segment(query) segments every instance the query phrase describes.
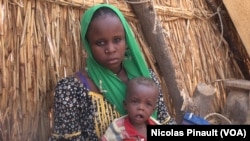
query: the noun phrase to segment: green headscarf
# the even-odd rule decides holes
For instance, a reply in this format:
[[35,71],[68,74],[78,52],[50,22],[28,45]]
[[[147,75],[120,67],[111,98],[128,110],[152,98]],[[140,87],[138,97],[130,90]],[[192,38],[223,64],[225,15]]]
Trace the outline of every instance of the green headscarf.
[[133,33],[128,23],[122,13],[115,7],[111,5],[107,4],[98,4],[86,10],[81,20],[81,34],[84,47],[88,55],[86,62],[87,67],[86,70],[90,78],[94,81],[95,85],[99,87],[100,91],[102,92],[104,96],[110,103],[114,105],[117,110],[121,115],[125,115],[126,113],[123,106],[123,101],[125,97],[125,92],[126,86],[113,72],[97,63],[93,57],[91,51],[88,41],[86,39],[86,34],[93,15],[97,10],[103,7],[107,7],[114,11],[119,18],[124,27],[125,33],[126,43],[127,47],[125,57],[123,60],[123,66],[127,73],[129,79],[139,76],[151,77],[150,75],[147,64],[140,49]]

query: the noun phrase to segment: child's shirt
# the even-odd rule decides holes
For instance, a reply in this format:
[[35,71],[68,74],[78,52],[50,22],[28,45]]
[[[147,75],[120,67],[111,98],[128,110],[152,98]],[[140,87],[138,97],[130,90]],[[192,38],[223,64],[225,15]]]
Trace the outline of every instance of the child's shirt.
[[[109,126],[104,135],[102,136],[101,141],[146,141],[146,137],[145,137],[137,132],[136,130],[130,122],[127,115],[123,116],[114,120]],[[150,125],[159,125],[160,123],[156,120],[154,118],[150,117],[147,122]]]

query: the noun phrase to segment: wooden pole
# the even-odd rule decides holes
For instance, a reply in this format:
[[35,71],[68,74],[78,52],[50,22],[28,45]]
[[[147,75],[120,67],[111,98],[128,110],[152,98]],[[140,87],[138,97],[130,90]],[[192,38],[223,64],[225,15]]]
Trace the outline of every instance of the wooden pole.
[[167,44],[166,43],[162,28],[159,22],[158,22],[156,13],[155,13],[153,5],[151,1],[147,0],[139,0],[141,1],[135,0],[129,0],[131,1],[127,1],[130,5],[131,3],[132,8],[136,15],[141,25],[142,31],[147,43],[150,47],[158,65],[162,75],[163,76],[166,83],[169,95],[172,100],[175,112],[175,116],[176,120],[177,123],[181,123],[183,118],[183,113],[181,109],[183,103],[183,99],[181,95],[181,93],[182,89],[186,89],[179,83],[183,83],[183,81],[178,79],[180,79],[181,75],[177,78],[177,74],[176,70],[178,70],[178,69],[175,65],[174,60],[171,56],[171,54]]

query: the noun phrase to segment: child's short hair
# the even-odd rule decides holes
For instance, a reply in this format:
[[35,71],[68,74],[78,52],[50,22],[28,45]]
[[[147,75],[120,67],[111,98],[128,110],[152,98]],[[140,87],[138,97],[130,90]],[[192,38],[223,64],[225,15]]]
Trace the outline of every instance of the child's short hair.
[[130,91],[134,86],[138,85],[142,85],[150,87],[155,87],[157,90],[157,86],[155,82],[152,78],[149,78],[141,76],[140,77],[136,77],[132,79],[129,80],[127,84],[127,87],[126,94],[130,93]]

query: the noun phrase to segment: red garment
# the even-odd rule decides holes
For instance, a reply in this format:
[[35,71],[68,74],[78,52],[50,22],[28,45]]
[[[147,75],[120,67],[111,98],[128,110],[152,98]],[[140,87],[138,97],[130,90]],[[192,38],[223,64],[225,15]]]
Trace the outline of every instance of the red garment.
[[[125,129],[127,132],[129,136],[129,138],[127,139],[122,140],[124,141],[147,141],[146,138],[147,137],[145,137],[139,133],[138,132],[133,126],[130,122],[128,117],[129,116],[125,117],[124,122]],[[147,125],[156,125],[156,124],[152,119],[148,119],[147,123],[149,124]]]
[[[101,141],[137,141],[146,141],[146,137],[143,137],[145,136],[139,134],[130,122],[127,115],[121,117],[116,119],[110,124],[105,133],[101,138]],[[147,122],[150,125],[160,125],[160,123],[156,120],[151,117],[150,117]]]

